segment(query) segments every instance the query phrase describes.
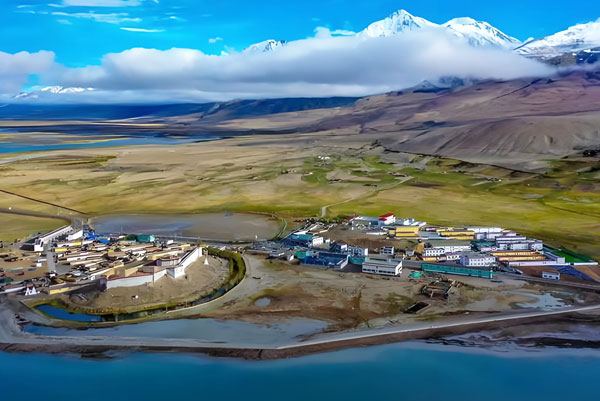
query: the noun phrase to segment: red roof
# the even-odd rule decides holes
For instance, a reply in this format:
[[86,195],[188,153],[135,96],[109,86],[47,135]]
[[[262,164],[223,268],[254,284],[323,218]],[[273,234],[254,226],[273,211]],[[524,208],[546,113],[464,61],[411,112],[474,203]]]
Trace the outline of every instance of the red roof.
[[388,213],[384,214],[385,215],[379,217],[379,220],[384,220],[388,218],[389,217],[394,217],[394,213]]

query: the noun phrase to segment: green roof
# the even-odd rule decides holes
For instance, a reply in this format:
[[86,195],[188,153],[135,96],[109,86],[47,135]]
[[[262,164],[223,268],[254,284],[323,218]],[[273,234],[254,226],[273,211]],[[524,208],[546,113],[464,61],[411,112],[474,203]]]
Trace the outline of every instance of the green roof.
[[467,267],[459,265],[436,264],[424,263],[421,266],[423,271],[430,273],[450,274],[466,276],[488,278],[492,278],[498,273],[488,269],[482,269],[474,267]]
[[304,251],[297,251],[294,256],[298,259],[305,259],[307,257],[308,253]]

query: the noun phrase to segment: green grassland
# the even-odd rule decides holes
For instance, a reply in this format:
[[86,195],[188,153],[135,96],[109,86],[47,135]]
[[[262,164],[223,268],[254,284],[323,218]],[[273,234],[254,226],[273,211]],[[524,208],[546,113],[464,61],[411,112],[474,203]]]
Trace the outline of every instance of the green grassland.
[[[361,151],[308,149],[301,151],[244,148],[242,153],[237,149],[223,147],[222,153],[203,156],[182,154],[166,161],[158,157],[151,162],[98,149],[93,156],[65,156],[16,162],[0,167],[0,188],[97,215],[120,213],[196,213],[222,210],[268,212],[287,218],[319,216],[323,206],[331,204],[326,217],[355,214],[380,214],[387,212],[445,225],[496,225],[512,229],[543,239],[553,246],[565,247],[600,260],[600,160],[587,158],[563,159],[549,162],[552,168],[543,173],[524,172],[496,166],[468,163],[459,160],[415,155],[399,158],[379,150]],[[11,198],[11,206],[39,210],[39,206]],[[9,235],[2,224],[0,235]]]
[[5,213],[0,213],[0,241],[11,242],[17,239],[25,238],[38,232],[46,232],[65,225],[65,221],[61,220],[18,215]]

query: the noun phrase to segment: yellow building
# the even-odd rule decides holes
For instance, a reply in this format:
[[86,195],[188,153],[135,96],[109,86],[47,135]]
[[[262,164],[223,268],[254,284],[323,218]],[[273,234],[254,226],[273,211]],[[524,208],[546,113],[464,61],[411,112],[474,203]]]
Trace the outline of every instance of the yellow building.
[[459,231],[449,230],[447,231],[439,231],[438,234],[445,237],[465,236],[473,238],[475,234],[473,231],[463,230],[465,231]]
[[497,257],[522,256],[535,256],[540,255],[540,253],[536,251],[532,251],[526,250],[528,251],[497,251],[491,252],[491,254]]
[[498,257],[498,261],[503,262],[524,261],[537,261],[546,260],[546,257],[542,255],[536,255],[538,256],[531,255],[533,256],[504,256]]

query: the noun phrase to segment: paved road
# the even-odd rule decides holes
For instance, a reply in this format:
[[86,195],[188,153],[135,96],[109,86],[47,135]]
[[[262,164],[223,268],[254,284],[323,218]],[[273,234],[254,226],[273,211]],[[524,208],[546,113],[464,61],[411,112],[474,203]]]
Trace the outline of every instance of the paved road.
[[434,323],[430,322],[376,329],[369,329],[340,333],[307,341],[301,343],[279,347],[279,349],[289,349],[301,347],[305,347],[309,345],[320,345],[342,341],[364,339],[396,334],[406,334],[426,330],[448,329],[453,328],[472,325],[477,325],[489,323],[505,322],[542,317],[549,317],[572,313],[600,310],[600,305],[592,305],[590,306],[562,308],[558,310],[548,311],[536,311],[506,314],[498,314],[470,319],[463,319],[450,322],[442,322]]
[[594,284],[577,283],[560,280],[551,280],[535,277],[523,275],[507,273],[502,273],[497,277],[508,277],[512,279],[518,279],[533,282],[566,287],[578,288],[582,289],[600,291],[600,283]]
[[63,337],[40,336],[21,333],[16,326],[11,310],[0,303],[0,343],[48,346],[57,345],[84,348],[88,346],[121,347],[164,349],[172,350],[209,349],[264,350],[290,351],[308,347],[339,344],[368,339],[379,338],[383,339],[394,334],[406,334],[422,332],[427,333],[428,330],[440,330],[472,326],[491,323],[516,321],[541,317],[551,317],[571,313],[600,310],[600,305],[564,308],[552,311],[533,311],[509,314],[503,314],[450,321],[430,322],[422,322],[409,325],[360,330],[333,334],[324,334],[310,340],[279,346],[259,344],[235,343],[218,343],[192,339],[135,338],[122,337],[83,336]]

